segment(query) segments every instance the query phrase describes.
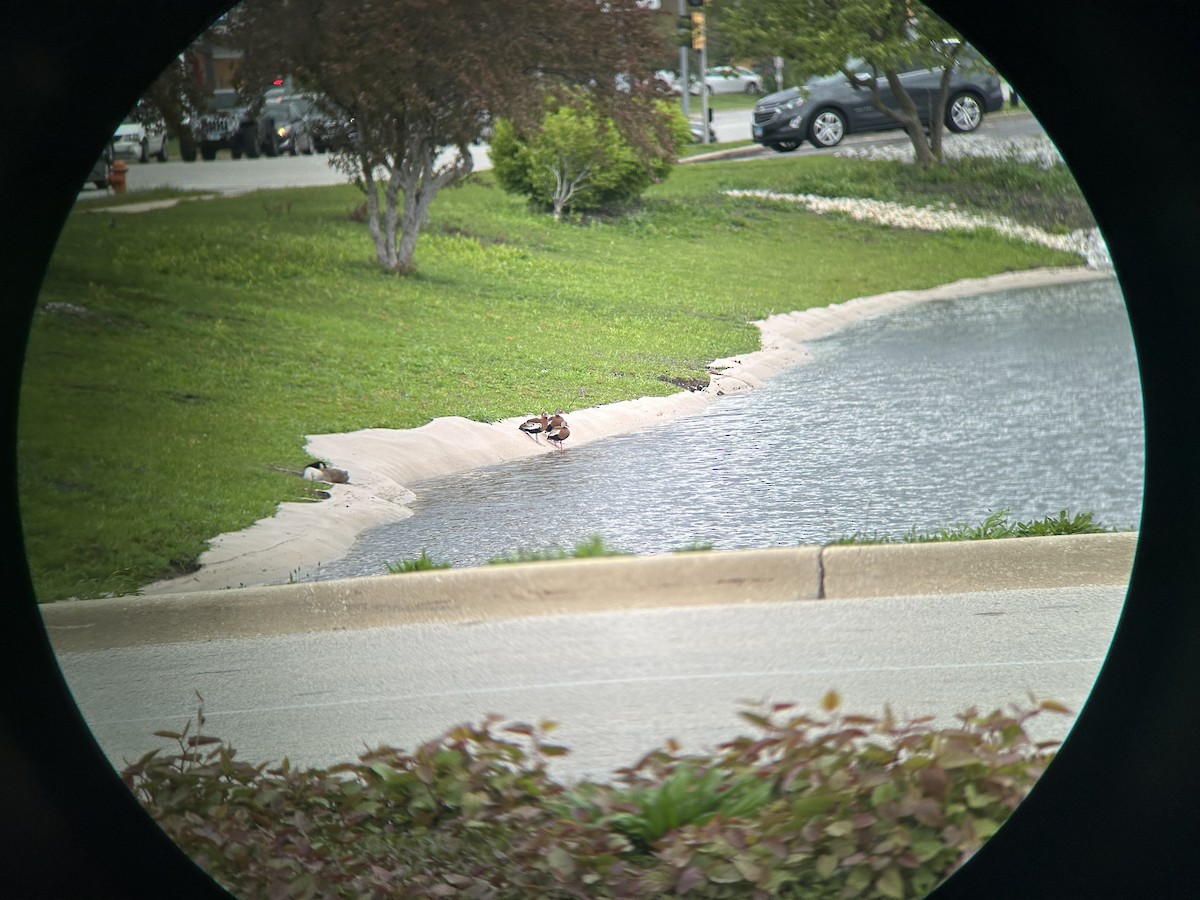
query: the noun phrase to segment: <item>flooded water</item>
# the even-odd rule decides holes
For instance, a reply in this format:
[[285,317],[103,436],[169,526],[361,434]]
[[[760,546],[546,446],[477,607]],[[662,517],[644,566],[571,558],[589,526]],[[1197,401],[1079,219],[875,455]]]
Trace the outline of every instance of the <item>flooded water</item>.
[[853,534],[900,536],[914,529],[925,532],[961,523],[975,525],[995,511],[1008,510],[1013,521],[1090,511],[1101,525],[1124,530],[1138,527],[1142,499],[1143,433],[1140,387],[1128,321],[1115,279],[1003,292],[925,304],[862,323],[810,344],[813,360],[784,372],[761,389],[722,400],[703,412],[658,427],[516,462],[409,486],[419,496],[413,518],[367,531],[344,559],[321,568],[318,578],[382,574],[388,561],[417,558],[423,550],[437,560],[464,567],[523,550],[567,547],[599,534],[612,547],[641,554],[668,552],[699,544],[721,549],[819,544]]

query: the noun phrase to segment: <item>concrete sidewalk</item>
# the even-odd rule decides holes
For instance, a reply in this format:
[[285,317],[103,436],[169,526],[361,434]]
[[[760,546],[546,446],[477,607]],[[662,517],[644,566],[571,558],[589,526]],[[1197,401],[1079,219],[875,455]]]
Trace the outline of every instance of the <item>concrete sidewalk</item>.
[[490,566],[158,596],[135,596],[44,604],[41,610],[48,634],[58,652],[91,651],[117,647],[278,634],[360,629],[419,622],[479,620],[606,610],[869,598],[1128,583],[1137,533],[1102,534],[915,544],[880,544],[685,553],[642,557],[617,557]]

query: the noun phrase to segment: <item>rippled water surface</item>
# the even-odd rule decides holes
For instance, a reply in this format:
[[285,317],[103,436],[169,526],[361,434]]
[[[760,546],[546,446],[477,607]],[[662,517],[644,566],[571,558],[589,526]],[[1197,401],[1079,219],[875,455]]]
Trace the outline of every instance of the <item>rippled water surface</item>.
[[410,485],[419,498],[414,517],[363,534],[347,557],[321,569],[321,579],[383,573],[386,561],[415,558],[422,552],[462,567],[521,550],[574,545],[597,533],[618,549],[644,554],[672,551],[698,543],[724,549],[815,544],[858,533],[896,536],[963,523],[975,525],[992,512],[1008,509],[1013,519],[1029,520],[1059,513],[1091,512],[1105,527],[1135,528],[1140,518],[1143,452],[1140,388],[1127,317],[1115,280],[1002,292],[925,304],[850,327],[809,345],[814,359],[782,374],[759,390],[722,400],[701,413],[654,428],[465,474]]

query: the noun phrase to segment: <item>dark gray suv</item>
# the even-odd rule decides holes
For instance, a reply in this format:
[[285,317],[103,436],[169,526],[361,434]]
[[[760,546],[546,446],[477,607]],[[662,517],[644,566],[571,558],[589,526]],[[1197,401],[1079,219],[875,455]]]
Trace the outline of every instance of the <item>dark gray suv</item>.
[[[848,134],[901,128],[900,122],[873,107],[870,89],[852,82],[842,73],[810,78],[804,85],[768,95],[756,103],[752,115],[752,136],[754,141],[781,152],[794,151],[805,139],[817,147],[834,147]],[[957,132],[970,132],[979,127],[985,114],[1001,108],[1003,100],[999,76],[976,56],[955,68],[951,75],[945,118],[946,127]],[[922,122],[928,126],[930,109],[936,97],[942,73],[942,68],[902,71],[899,78],[920,112]],[[884,76],[877,79],[883,103],[894,110],[900,108]],[[869,67],[856,59],[848,64],[852,71],[869,74]]]

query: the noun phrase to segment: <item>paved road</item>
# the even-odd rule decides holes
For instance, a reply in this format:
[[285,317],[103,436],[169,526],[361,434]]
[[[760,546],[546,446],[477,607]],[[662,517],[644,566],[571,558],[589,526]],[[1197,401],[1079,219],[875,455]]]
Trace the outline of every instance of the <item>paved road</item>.
[[[330,167],[328,155],[233,160],[223,154],[214,161],[186,163],[176,158],[166,162],[128,163],[127,185],[130,192],[168,187],[190,190],[235,193],[262,188],[315,186],[346,183],[345,176]],[[1044,133],[1034,118],[1024,111],[986,118],[978,135],[996,139]],[[714,126],[721,142],[750,140],[750,110],[714,113]],[[908,140],[900,131],[849,136],[843,143],[844,147],[884,143],[904,143]],[[790,155],[761,149],[753,157],[780,158],[802,155],[828,154],[836,151],[814,148],[806,144]],[[480,145],[472,149],[477,171],[491,167],[486,145]],[[82,200],[107,195],[90,184],[86,184],[80,194]]]
[[[270,157],[234,160],[222,153],[213,161],[184,162],[176,156],[163,164],[153,160],[147,163],[128,162],[127,187],[130,192],[162,188],[175,188],[193,191],[225,193],[238,193],[263,188],[306,187],[347,183],[347,177],[329,165],[332,157],[328,154]],[[477,169],[491,168],[486,145],[471,148]],[[81,201],[108,194],[87,183],[79,195]]]
[[[195,710],[195,691],[205,697],[210,733],[228,739],[248,762],[274,761],[285,755],[303,766],[353,760],[367,746],[388,744],[411,747],[453,725],[494,712],[521,720],[555,719],[561,726],[555,737],[574,751],[554,768],[558,777],[603,777],[673,736],[695,751],[746,731],[735,716],[741,700],[795,701],[812,709],[830,687],[842,692],[850,711],[876,713],[889,701],[898,714],[951,716],[973,704],[989,709],[1024,700],[1030,692],[1078,707],[1087,696],[1112,637],[1125,587],[1102,587],[609,612],[427,624],[61,653],[59,659],[81,709],[114,765],[164,743],[150,735],[156,729],[180,727]],[[1035,736],[1062,738],[1072,720],[1059,715]]]

